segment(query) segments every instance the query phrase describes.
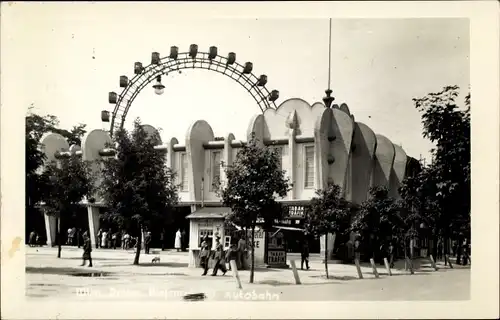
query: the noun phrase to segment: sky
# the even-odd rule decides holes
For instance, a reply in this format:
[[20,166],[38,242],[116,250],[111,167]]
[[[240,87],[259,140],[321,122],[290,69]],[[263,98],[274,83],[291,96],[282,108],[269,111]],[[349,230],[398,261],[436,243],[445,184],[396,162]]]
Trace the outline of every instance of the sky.
[[[150,63],[151,52],[158,51],[162,57],[168,55],[171,46],[178,46],[180,52],[189,51],[189,44],[198,44],[200,51],[207,51],[210,46],[217,46],[221,56],[235,51],[238,63],[253,62],[255,75],[266,74],[268,78],[267,88],[280,90],[278,104],[290,98],[302,98],[311,104],[321,100],[328,85],[328,19],[206,18],[168,15],[168,7],[152,11],[146,7],[136,7],[133,11],[118,7],[106,10],[99,4],[50,4],[40,5],[14,5],[9,8],[9,32],[1,41],[22,78],[23,88],[12,88],[9,104],[26,110],[32,104],[38,114],[55,114],[60,120],[61,127],[68,128],[78,123],[85,123],[89,129],[109,128],[109,123],[103,124],[100,118],[101,110],[112,111],[113,106],[108,103],[108,91],[120,93],[119,76],[126,75],[132,78],[134,62]],[[336,103],[346,103],[357,121],[367,124],[377,133],[385,135],[395,144],[402,145],[409,156],[430,158],[428,152],[433,145],[423,138],[420,114],[414,107],[411,99],[439,91],[446,85],[460,85],[464,97],[469,87],[469,20],[454,18],[417,18],[413,19],[332,19],[331,86]],[[200,119],[208,121],[217,136],[224,136],[229,132],[235,133],[236,139],[244,139],[250,118],[261,111],[249,93],[234,81],[220,74],[203,70],[188,70],[163,78],[165,94],[156,96],[150,84],[139,94],[129,111],[125,126],[130,128],[134,119],[139,116],[143,123],[160,128],[163,141],[176,136],[182,144],[190,123]]]

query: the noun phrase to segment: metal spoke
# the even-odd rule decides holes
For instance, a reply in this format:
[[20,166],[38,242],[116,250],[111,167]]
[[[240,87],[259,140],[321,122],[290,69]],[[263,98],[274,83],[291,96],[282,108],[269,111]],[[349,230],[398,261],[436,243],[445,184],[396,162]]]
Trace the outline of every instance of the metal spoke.
[[216,55],[213,60],[209,59],[209,53],[205,52],[198,52],[194,59],[189,55],[189,51],[178,54],[175,60],[168,57],[161,58],[158,64],[151,64],[143,68],[141,73],[135,75],[117,98],[111,121],[110,134],[123,127],[128,110],[138,94],[151,82],[155,80],[158,75],[167,75],[172,72],[180,71],[184,69],[202,69],[216,72],[225,75],[237,82],[251,94],[262,112],[269,108],[277,109],[274,101],[269,101],[270,92],[266,87],[257,85],[259,79],[254,73],[244,74],[243,71],[245,67],[236,61],[231,65],[227,65],[228,59],[220,55]]

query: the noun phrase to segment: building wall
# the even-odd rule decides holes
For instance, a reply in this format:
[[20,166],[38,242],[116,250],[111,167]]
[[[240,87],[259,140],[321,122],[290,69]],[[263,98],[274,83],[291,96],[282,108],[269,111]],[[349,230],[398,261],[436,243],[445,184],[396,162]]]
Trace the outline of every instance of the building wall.
[[[203,201],[208,202],[220,202],[211,186],[211,152],[221,151],[221,160],[228,166],[235,160],[239,147],[230,145],[232,141],[248,141],[253,133],[263,143],[280,140],[279,147],[283,148],[282,157],[282,168],[293,184],[293,188],[283,200],[306,201],[313,197],[317,189],[324,188],[330,181],[342,187],[348,199],[358,203],[365,200],[370,186],[382,185],[389,187],[393,196],[398,196],[397,189],[406,174],[416,172],[417,165],[409,165],[409,161],[419,162],[407,155],[401,147],[395,145],[386,137],[375,133],[367,126],[361,123],[357,123],[345,104],[328,109],[321,103],[310,104],[301,99],[288,99],[275,110],[269,109],[250,118],[246,137],[235,137],[230,132],[223,136],[225,141],[214,141],[215,136],[211,125],[203,120],[197,120],[188,128],[184,139],[170,138],[164,145],[167,163],[177,174],[177,183],[180,183],[180,154],[186,152],[188,183],[187,190],[179,192],[181,204],[200,204],[202,200],[202,180],[203,182]],[[99,152],[111,140],[107,132],[100,130],[92,130],[84,137],[81,148],[84,160],[100,159]],[[43,138],[44,149],[49,160],[53,160],[55,151],[69,148],[61,135],[51,134]],[[314,178],[313,187],[305,188],[305,150],[307,146],[314,146]],[[146,131],[157,138],[159,143],[163,144],[155,128],[145,125]],[[220,168],[221,180],[225,180],[224,169]]]
[[[220,152],[224,165],[230,165],[236,157],[239,147],[232,147],[231,142],[235,140],[248,141],[252,133],[263,143],[279,140],[289,142],[275,146],[282,149],[282,168],[293,184],[293,188],[284,200],[308,200],[314,196],[316,190],[325,187],[330,181],[343,187],[346,198],[357,203],[366,200],[370,186],[382,185],[390,188],[392,196],[398,197],[397,189],[405,175],[407,156],[402,148],[394,145],[387,137],[375,134],[366,124],[356,122],[345,103],[327,110],[321,102],[310,105],[302,99],[289,99],[281,104],[276,110],[270,109],[250,119],[246,137],[235,137],[230,133],[225,136],[224,142],[219,142],[217,149],[204,147],[204,144],[214,143],[214,133],[210,125],[202,120],[195,121],[186,134],[185,146],[188,157],[188,166],[189,184],[188,191],[180,192],[181,202],[201,202],[201,189],[203,176],[203,201],[208,202],[219,202],[218,198],[212,187],[212,152]],[[305,187],[305,147],[314,147],[314,186]],[[178,150],[173,158],[172,167],[175,171],[180,172]],[[221,182],[225,181],[224,167],[220,166]]]

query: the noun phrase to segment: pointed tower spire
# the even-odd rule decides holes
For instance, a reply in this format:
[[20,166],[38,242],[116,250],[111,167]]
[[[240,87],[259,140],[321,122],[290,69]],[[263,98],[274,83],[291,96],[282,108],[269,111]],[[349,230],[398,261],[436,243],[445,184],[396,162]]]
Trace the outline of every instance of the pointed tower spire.
[[328,88],[329,89],[325,90],[326,95],[323,99],[324,105],[328,108],[330,108],[335,98],[331,96],[332,92],[334,92],[330,89],[331,81],[331,44],[332,20],[330,17],[329,22],[329,40],[328,42],[329,46],[328,53],[329,51],[328,62]]

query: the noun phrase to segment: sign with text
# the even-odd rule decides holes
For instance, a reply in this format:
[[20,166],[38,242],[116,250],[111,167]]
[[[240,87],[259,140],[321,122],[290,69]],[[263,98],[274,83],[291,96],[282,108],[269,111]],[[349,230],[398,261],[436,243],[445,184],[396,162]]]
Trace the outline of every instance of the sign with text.
[[283,250],[277,251],[273,250],[269,250],[268,253],[268,259],[267,263],[271,266],[276,265],[282,265],[286,264],[286,252]]
[[288,217],[299,218],[301,218],[305,216],[305,207],[303,206],[288,206]]
[[286,245],[285,240],[284,233],[280,231],[276,232],[276,233],[272,232],[268,232],[267,256],[267,264],[272,267],[273,266],[281,266],[286,265]]
[[[264,263],[265,247],[265,234],[263,230],[259,229],[254,231],[254,250],[256,266]],[[247,238],[246,236],[248,247],[249,253],[250,255],[251,245],[251,230],[247,230]]]

